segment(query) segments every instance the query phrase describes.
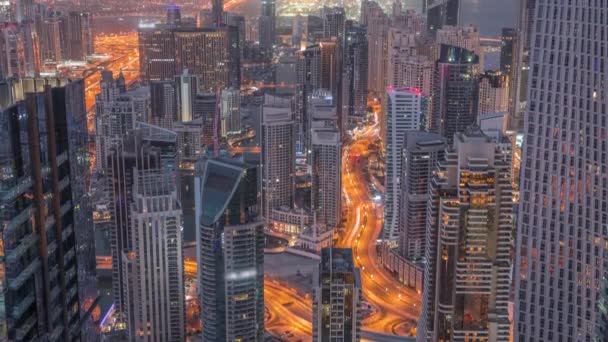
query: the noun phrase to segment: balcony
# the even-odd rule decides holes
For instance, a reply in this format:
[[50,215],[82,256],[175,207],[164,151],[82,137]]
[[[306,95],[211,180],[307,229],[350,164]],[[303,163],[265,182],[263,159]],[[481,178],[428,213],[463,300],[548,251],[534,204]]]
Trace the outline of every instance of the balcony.
[[23,299],[22,301],[15,306],[13,308],[11,315],[14,320],[18,320],[29,307],[34,303],[35,299],[33,294],[30,294],[24,298]]
[[74,248],[71,248],[64,256],[64,264],[67,264],[74,256],[75,255]]
[[76,274],[75,266],[73,266],[65,273],[66,275],[66,282],[69,282]]
[[34,210],[32,205],[29,206],[29,207],[24,210],[12,219],[8,224],[5,229],[8,232],[12,231],[15,228],[21,225],[33,214],[33,210]]
[[20,288],[24,283],[27,280],[34,275],[35,272],[40,268],[41,264],[39,260],[35,259],[14,279],[9,279],[10,284],[9,285],[10,290],[16,290]]
[[68,160],[67,152],[64,152],[57,156],[56,163],[57,161],[57,166],[59,166],[63,163]]
[[74,286],[70,288],[70,289],[67,293],[68,302],[76,295],[78,290],[77,286]]
[[55,286],[50,292],[50,300],[53,301],[55,300],[60,293],[60,288],[57,286]]
[[74,226],[70,225],[69,226],[65,228],[62,232],[62,241],[68,240],[67,239],[73,232],[73,227]]
[[70,210],[72,206],[72,202],[71,201],[67,201],[67,202],[63,204],[60,208],[60,214],[61,216],[65,215],[66,212]]
[[29,177],[25,179],[24,179],[18,184],[4,192],[0,193],[1,196],[0,199],[2,201],[10,202],[20,195],[29,188],[33,185],[33,180]]
[[35,233],[30,233],[21,239],[17,247],[9,252],[7,256],[7,262],[11,263],[15,262],[35,244],[38,240],[38,235]]
[[69,177],[64,177],[61,181],[60,180],[58,185],[59,187],[59,191],[61,191],[63,190],[69,185],[70,181]]
[[62,336],[63,328],[63,326],[61,325],[57,325],[53,330],[49,337],[49,340],[52,341],[60,341]]
[[36,323],[36,319],[34,315],[31,315],[16,331],[16,339],[19,340],[24,340],[25,338],[32,328]]

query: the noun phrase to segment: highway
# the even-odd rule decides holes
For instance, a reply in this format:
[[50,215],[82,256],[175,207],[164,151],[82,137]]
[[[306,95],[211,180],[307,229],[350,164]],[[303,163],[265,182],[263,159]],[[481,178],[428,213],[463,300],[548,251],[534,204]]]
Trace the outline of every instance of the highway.
[[126,83],[130,84],[139,78],[139,65],[138,40],[136,31],[122,35],[97,36],[95,39],[95,53],[108,55],[108,59],[93,63],[83,70],[75,70],[67,76],[78,78],[84,77],[85,85],[85,101],[88,112],[87,122],[87,126],[89,133],[93,133],[95,129],[95,112],[92,110],[95,104],[95,97],[100,91],[101,70],[111,70],[116,77],[121,70],[125,78]]
[[370,199],[369,183],[363,172],[364,164],[369,152],[369,145],[373,143],[379,133],[377,123],[356,132],[352,143],[346,146],[343,153],[342,182],[348,213],[345,233],[338,238],[337,247],[352,247],[356,264],[361,270],[364,297],[377,311],[364,321],[364,328],[368,330],[387,334],[404,335],[414,334],[415,321],[419,318],[421,304],[420,295],[414,290],[403,286],[377,262],[377,239],[381,232],[383,207],[380,203],[375,203]]
[[[364,320],[363,325],[365,338],[375,341],[395,341],[396,335],[403,336],[413,335],[420,308],[420,296],[415,290],[404,287],[399,283],[382,267],[377,263],[376,242],[382,226],[382,206],[370,200],[367,180],[363,173],[363,161],[368,152],[368,147],[379,133],[376,123],[356,133],[352,143],[345,147],[343,161],[343,184],[348,214],[345,232],[338,239],[337,246],[353,248],[357,266],[361,269],[364,299],[373,306],[375,312]],[[274,335],[296,341],[309,341],[311,337],[312,316],[311,299],[302,296],[288,286],[267,278],[265,282],[266,329]],[[188,279],[196,277],[197,267],[196,262],[187,258],[184,263],[185,274]],[[98,268],[103,269],[111,268],[111,257],[97,257]]]

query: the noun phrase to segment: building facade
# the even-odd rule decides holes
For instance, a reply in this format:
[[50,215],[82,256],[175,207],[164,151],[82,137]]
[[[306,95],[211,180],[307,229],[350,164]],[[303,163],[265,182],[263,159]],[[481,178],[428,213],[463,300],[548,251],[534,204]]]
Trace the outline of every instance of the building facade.
[[[0,321],[0,340],[17,340],[79,341],[81,337],[81,310],[87,310],[96,298],[96,290],[88,291],[86,287],[95,276],[90,259],[82,256],[79,252],[94,253],[92,237],[91,213],[87,193],[88,173],[76,174],[88,168],[86,151],[86,110],[84,104],[84,82],[61,79],[18,79],[1,82],[0,135],[4,142],[0,152],[0,217],[3,227],[1,236],[4,256],[2,260],[2,310],[5,314]],[[79,290],[79,281],[83,281],[82,286]]]
[[321,260],[317,270],[313,275],[313,342],[330,341],[334,342],[341,341],[353,341],[357,342],[361,340],[361,332],[362,314],[361,309],[362,293],[362,286],[360,272],[354,265],[352,249],[328,248],[321,249]]
[[400,197],[400,204],[399,229],[401,233],[399,244],[400,248],[400,254],[409,260],[419,261],[424,257],[426,242],[426,221],[427,203],[429,198],[428,189],[429,183],[438,161],[442,160],[446,146],[444,138],[436,134],[420,131],[409,131],[405,133],[402,157],[402,167]]
[[479,84],[478,115],[490,114],[498,112],[508,113],[509,107],[509,77],[500,71],[487,71],[480,75],[479,80]]
[[204,159],[197,165],[195,173],[195,198],[197,238],[198,286],[202,311],[203,327],[202,340],[211,342],[220,341],[263,341],[264,333],[264,271],[263,267],[264,251],[264,223],[259,217],[259,208],[257,167],[248,165],[237,159],[225,156]]
[[312,169],[311,174],[312,178],[311,199],[311,204],[313,212],[314,222],[323,229],[328,230],[338,228],[341,218],[341,201],[342,197],[341,176],[341,143],[339,131],[335,130],[313,129],[312,136],[312,150],[311,161]]
[[440,161],[431,181],[427,211],[426,262],[422,312],[417,331],[417,341],[466,341],[472,339],[486,341],[509,341],[510,320],[508,310],[510,290],[511,258],[511,235],[513,227],[513,193],[511,183],[511,145],[508,140],[497,142],[484,135],[479,128],[471,128],[465,132],[456,134],[453,146],[447,150],[444,159]]
[[400,213],[401,176],[402,150],[406,131],[419,131],[423,124],[423,114],[425,111],[425,98],[419,90],[407,88],[396,88],[388,87],[385,106],[386,126],[386,131],[384,139],[386,149],[384,211],[384,220],[382,234],[382,238],[387,240],[396,241],[399,236],[399,229],[398,225]]
[[291,103],[288,99],[266,96],[262,111],[262,195],[263,201],[262,216],[268,221],[272,209],[283,207],[292,208],[294,199],[295,173],[295,128],[291,108]]
[[182,210],[178,197],[174,176],[170,171],[161,169],[152,169],[148,170],[135,170],[133,174],[133,199],[130,210],[131,226],[131,250],[120,255],[123,265],[127,307],[127,324],[130,341],[183,341],[185,337],[185,313],[184,274],[182,248]]
[[[524,119],[524,141],[522,146],[520,199],[518,217],[515,272],[514,341],[552,340],[557,341],[581,340],[587,341],[606,337],[596,335],[601,314],[598,304],[605,288],[607,271],[605,267],[606,253],[605,239],[608,222],[607,134],[608,130],[608,90],[605,83],[608,73],[604,65],[608,54],[607,47],[588,43],[596,40],[596,32],[606,32],[608,25],[606,16],[595,18],[596,14],[606,13],[607,1],[579,2],[537,0],[533,9],[530,41],[531,52],[526,113]],[[552,35],[550,29],[560,33],[561,44],[544,44]]]
[[476,122],[479,91],[478,86],[478,75],[477,70],[479,63],[479,59],[472,51],[448,45],[441,45],[441,58],[436,63],[433,86],[432,110],[428,125],[430,131],[444,136],[449,144],[453,143],[454,134],[463,131],[468,127]]

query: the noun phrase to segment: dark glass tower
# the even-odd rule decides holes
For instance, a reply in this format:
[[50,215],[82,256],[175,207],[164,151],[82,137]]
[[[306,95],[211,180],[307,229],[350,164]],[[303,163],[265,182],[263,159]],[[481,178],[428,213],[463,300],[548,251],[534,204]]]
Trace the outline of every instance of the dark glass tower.
[[469,126],[475,123],[477,115],[477,109],[479,88],[477,78],[479,58],[474,52],[462,48],[446,45],[441,45],[440,59],[436,63],[435,73],[433,81],[433,94],[432,111],[429,125],[431,132],[438,133],[444,136],[449,144],[453,142],[455,132],[462,132]]
[[260,48],[267,51],[271,50],[276,41],[276,5],[275,0],[262,0],[261,13],[259,19],[259,38]]
[[203,321],[203,341],[262,341],[264,333],[263,256],[264,241],[263,224],[258,218],[258,184],[257,167],[248,165],[237,159],[225,156],[206,158],[197,164],[195,174],[195,200],[196,214],[199,290]]
[[354,122],[362,120],[366,116],[367,106],[368,80],[368,42],[365,29],[357,27],[350,27],[345,33],[343,62],[342,91],[341,103],[342,125],[341,129],[343,137],[348,127],[348,122]]
[[54,79],[22,79],[0,83],[0,138],[3,142],[0,148],[0,221],[2,228],[0,239],[1,253],[0,280],[3,289],[0,295],[0,339],[16,341],[30,340],[75,341],[81,339],[81,299],[79,293],[79,276],[84,286],[81,293],[91,305],[96,299],[96,290],[86,291],[87,280],[94,279],[94,260],[83,258],[78,266],[79,250],[94,254],[91,242],[82,240],[91,237],[91,214],[86,193],[87,135],[82,130],[86,117],[83,82]]
[[459,20],[459,14],[460,0],[428,0],[426,14],[427,12],[427,28],[429,32],[434,35],[436,31],[447,25],[454,26],[458,26]]

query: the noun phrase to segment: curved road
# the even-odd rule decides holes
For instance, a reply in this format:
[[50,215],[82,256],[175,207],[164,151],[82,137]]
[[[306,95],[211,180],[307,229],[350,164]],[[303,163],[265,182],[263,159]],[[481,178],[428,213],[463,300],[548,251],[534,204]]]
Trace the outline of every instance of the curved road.
[[383,207],[370,199],[369,184],[362,170],[364,166],[363,162],[368,156],[368,147],[379,134],[377,124],[366,128],[356,133],[352,143],[345,147],[343,154],[342,181],[344,193],[349,214],[346,225],[347,229],[338,240],[337,247],[352,247],[357,265],[361,270],[364,298],[376,309],[375,313],[366,319],[363,326],[368,330],[391,334],[408,335],[414,333],[413,328],[420,313],[420,295],[414,290],[403,286],[386,270],[377,263],[377,238],[380,234],[382,226],[382,217]]

